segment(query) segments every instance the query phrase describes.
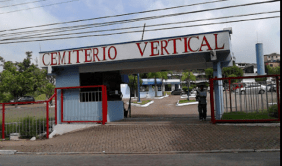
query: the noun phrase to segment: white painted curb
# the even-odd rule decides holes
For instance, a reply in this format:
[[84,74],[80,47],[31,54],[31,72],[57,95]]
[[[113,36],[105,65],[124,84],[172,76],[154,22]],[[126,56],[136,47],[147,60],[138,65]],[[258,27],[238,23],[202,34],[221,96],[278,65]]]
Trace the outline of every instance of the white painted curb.
[[[151,104],[155,102],[153,101],[149,102],[148,103],[143,105],[139,104],[131,103],[131,105],[139,107],[147,107]],[[126,103],[129,104],[129,102]]]
[[17,151],[18,150],[0,150],[0,155],[14,155]]
[[[181,99],[186,98],[189,97],[187,95],[183,95],[179,98],[183,98]],[[196,95],[192,95],[194,94],[190,95],[189,98],[192,97],[194,97],[195,99]]]
[[198,104],[198,100],[197,102],[192,102],[179,104],[179,99],[178,102],[177,101],[176,106],[180,106],[191,105]]

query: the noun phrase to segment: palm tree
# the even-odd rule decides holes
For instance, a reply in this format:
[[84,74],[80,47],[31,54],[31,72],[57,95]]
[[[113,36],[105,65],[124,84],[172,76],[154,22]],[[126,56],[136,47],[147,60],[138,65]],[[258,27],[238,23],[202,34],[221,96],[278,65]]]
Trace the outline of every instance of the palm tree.
[[154,89],[155,87],[155,97],[157,97],[157,91],[158,91],[157,87],[157,83],[156,78],[161,78],[162,77],[161,72],[151,72],[147,74],[147,77],[150,78],[154,78],[154,82],[155,86]]
[[188,90],[188,95],[187,93],[188,98],[187,98],[189,102],[189,93],[190,81],[195,81],[196,79],[196,78],[193,74],[192,72],[188,71],[182,73],[182,78],[181,79],[182,81],[186,80],[186,82]]

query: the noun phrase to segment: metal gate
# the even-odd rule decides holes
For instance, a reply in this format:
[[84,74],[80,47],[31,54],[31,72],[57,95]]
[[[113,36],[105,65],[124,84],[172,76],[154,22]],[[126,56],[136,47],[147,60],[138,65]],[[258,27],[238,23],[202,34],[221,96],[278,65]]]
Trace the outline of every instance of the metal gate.
[[89,86],[67,87],[55,88],[56,94],[60,89],[61,97],[60,95],[61,102],[60,106],[61,114],[61,123],[76,123],[95,122],[105,124],[107,121],[107,90],[105,85],[97,85],[93,86]]
[[[210,87],[211,119],[212,123],[223,122],[261,122],[280,121],[280,75],[267,75],[263,76],[240,77],[218,78],[210,78]],[[218,102],[214,102],[215,96],[215,84],[217,84],[219,90],[217,94],[222,93],[221,97]],[[220,108],[224,111],[220,113],[216,113],[215,107]],[[221,90],[221,89],[223,90],[223,94]]]

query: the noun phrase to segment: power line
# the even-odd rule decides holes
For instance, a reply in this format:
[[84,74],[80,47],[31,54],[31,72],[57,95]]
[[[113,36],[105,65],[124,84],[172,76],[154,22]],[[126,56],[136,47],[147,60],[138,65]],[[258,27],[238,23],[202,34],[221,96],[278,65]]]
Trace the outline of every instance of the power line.
[[[92,31],[82,32],[73,33],[63,34],[51,35],[45,36],[41,36],[44,35],[49,34],[60,33],[58,32],[51,32],[38,34],[22,36],[20,37],[8,38],[0,40],[1,41],[13,40],[20,39],[28,39],[39,38],[44,38],[56,36],[56,37],[61,36],[75,35],[79,34],[92,33],[102,32],[113,31],[121,30],[132,29],[140,28],[142,26],[132,26],[134,27],[119,28],[103,30]],[[230,18],[243,17],[255,15],[267,14],[281,12],[279,11],[272,11],[268,12],[252,13],[251,14],[237,15],[221,17],[204,19],[193,20],[177,22],[163,23],[161,24],[147,25],[147,27],[163,26],[167,25],[171,25],[187,23],[197,22],[202,21],[206,21],[222,19]],[[61,32],[65,32],[66,31],[61,31]]]
[[11,0],[2,0],[4,1],[0,1],[1,2],[13,1]]
[[[73,26],[69,26],[57,28],[53,28],[38,30],[26,31],[22,31],[22,33],[34,32],[38,32],[54,30],[61,29],[68,29],[82,27],[90,26],[94,26],[98,25],[100,26],[98,27],[111,25],[118,24],[133,22],[142,21],[146,20],[157,19],[167,17],[172,17],[182,15],[184,15],[196,13],[209,11],[226,9],[228,8],[232,8],[246,6],[261,4],[268,3],[277,2],[277,0],[270,0],[272,1],[268,1],[260,2],[250,3],[238,5],[228,6],[216,8],[207,9],[201,10],[197,10],[195,11],[178,13],[170,14],[155,16],[143,17],[139,18],[122,20],[116,21],[105,22],[101,23],[87,24]],[[4,32],[8,30],[2,30],[0,32]],[[35,27],[37,27],[36,25]],[[18,31],[17,33],[19,33]]]
[[[11,31],[24,29],[33,28],[48,26],[56,25],[60,24],[64,24],[80,22],[85,21],[96,20],[100,19],[109,18],[125,16],[137,14],[141,14],[151,12],[166,10],[174,9],[179,8],[188,7],[193,6],[206,4],[219,2],[228,1],[230,0],[215,0],[217,1],[212,1],[208,2],[198,3],[187,5],[183,5],[179,6],[171,7],[160,9],[146,10],[148,11],[135,12],[123,14],[109,16],[95,17],[97,18],[84,19],[72,21],[56,23],[40,25],[36,26],[26,27],[13,29],[7,30],[3,30],[6,31]],[[2,32],[1,30],[0,32]]]
[[26,4],[35,3],[43,1],[47,1],[45,0],[39,0],[37,1],[29,2],[18,4],[11,5],[5,6],[0,6],[0,8],[3,8],[16,6]]
[[[241,22],[250,21],[260,20],[267,19],[277,18],[281,16],[273,16],[271,17],[266,17],[250,19],[241,20],[229,21],[213,23],[202,24],[186,26],[181,26],[165,28],[155,29],[145,30],[148,31],[155,31],[166,30],[173,29],[186,28],[191,27],[204,26],[220,24],[231,23]],[[67,39],[78,38],[93,37],[104,36],[117,35],[122,34],[133,33],[142,32],[142,30],[139,30],[135,31],[130,31],[114,33],[105,34],[95,35],[80,36],[76,36],[64,38],[59,38],[41,39],[35,40],[17,41],[1,43],[0,44],[4,44],[21,43],[27,42],[44,41],[52,40]]]
[[78,0],[72,0],[70,1],[69,1],[57,3],[46,5],[39,6],[30,8],[23,9],[11,11],[2,13],[0,13],[1,14],[11,13],[25,10],[33,9],[42,7],[51,6],[59,4],[68,3],[76,1],[80,1]]

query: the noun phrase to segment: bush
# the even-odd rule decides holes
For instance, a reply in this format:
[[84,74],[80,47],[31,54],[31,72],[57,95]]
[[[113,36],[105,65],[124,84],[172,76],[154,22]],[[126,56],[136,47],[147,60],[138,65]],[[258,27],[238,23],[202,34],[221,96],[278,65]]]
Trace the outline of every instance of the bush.
[[273,117],[278,118],[278,108],[277,104],[270,106],[268,109],[269,116]]
[[[18,122],[9,123],[5,125],[5,134],[9,139],[10,133],[20,133],[20,137],[23,138],[28,138],[36,137],[40,134],[44,133],[46,130],[46,118],[24,117],[26,118],[20,119],[19,118]],[[2,130],[2,122],[0,125],[1,129],[0,130]],[[2,134],[1,131],[0,133]]]
[[182,86],[182,90],[186,92],[188,91],[188,87],[186,86]]
[[35,136],[37,136],[37,134],[40,134],[44,132],[42,131],[46,131],[46,118],[41,118],[37,119],[33,117],[25,117],[27,118],[23,118],[20,124],[21,130],[20,132],[21,138],[31,138]]

